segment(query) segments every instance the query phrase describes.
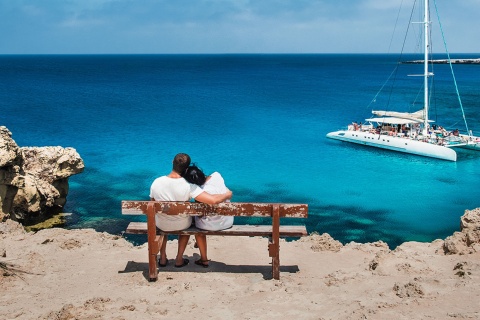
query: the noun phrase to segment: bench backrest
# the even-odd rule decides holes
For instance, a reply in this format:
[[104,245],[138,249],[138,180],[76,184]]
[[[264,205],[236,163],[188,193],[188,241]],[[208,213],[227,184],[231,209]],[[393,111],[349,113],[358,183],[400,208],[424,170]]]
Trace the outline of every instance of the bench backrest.
[[147,214],[150,208],[150,212],[159,213],[164,213],[170,215],[188,214],[189,215],[215,215],[238,216],[248,216],[252,217],[257,216],[274,216],[274,211],[278,211],[278,217],[303,218],[308,218],[308,204],[265,203],[253,203],[231,202],[226,202],[215,205],[211,205],[195,202],[181,202],[159,201],[122,201],[122,214],[139,215]]

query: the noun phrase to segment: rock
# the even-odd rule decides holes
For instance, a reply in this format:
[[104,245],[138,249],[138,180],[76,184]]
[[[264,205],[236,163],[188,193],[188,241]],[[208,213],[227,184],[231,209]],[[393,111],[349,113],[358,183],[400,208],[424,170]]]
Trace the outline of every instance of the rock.
[[461,232],[456,232],[451,236],[447,237],[444,242],[444,247],[443,247],[445,254],[470,254],[476,252],[478,252],[478,248],[480,248],[480,208],[472,210],[466,210],[465,213],[461,218]]
[[311,249],[315,252],[325,251],[329,251],[338,252],[343,247],[342,243],[332,238],[329,234],[325,233],[321,235],[317,233],[313,233],[308,237],[310,239],[306,240],[299,240],[302,241],[309,241],[314,244],[312,244]]
[[66,217],[71,215],[71,213],[59,213],[61,214],[56,214],[51,217],[36,224],[32,224],[24,227],[26,228],[23,228],[28,232],[32,231],[36,232],[40,230],[58,227],[62,227],[66,222]]
[[26,232],[22,225],[19,223],[12,220],[6,220],[5,222],[1,223],[0,224],[0,239],[4,236],[8,236],[21,235],[26,233]]
[[472,230],[480,228],[480,208],[477,208],[473,210],[466,210],[464,215],[461,217],[460,222],[461,230],[469,229]]
[[11,137],[12,135],[10,131],[4,126],[0,126],[0,168],[11,165],[15,162],[19,154],[19,148],[15,142]]
[[444,252],[447,254],[464,254],[468,252],[468,247],[466,244],[466,237],[464,233],[459,232],[455,232],[453,235],[446,238],[444,244]]
[[395,283],[393,289],[397,296],[401,298],[416,298],[414,297],[420,298],[424,296],[425,295],[425,291],[420,284],[414,281],[412,281],[408,283],[403,285],[398,283]]
[[53,147],[27,147],[21,148],[22,156],[24,161],[23,168],[25,171],[35,176],[40,177],[45,181],[50,183],[56,180],[62,179],[83,171],[84,167],[83,161],[79,156],[75,149],[71,148]]
[[54,213],[61,212],[65,204],[68,191],[68,178],[72,175],[83,172],[84,168],[83,161],[75,149],[59,147],[18,147],[13,139],[10,131],[5,127],[0,127],[0,221],[9,218],[27,223],[36,222],[49,218]]

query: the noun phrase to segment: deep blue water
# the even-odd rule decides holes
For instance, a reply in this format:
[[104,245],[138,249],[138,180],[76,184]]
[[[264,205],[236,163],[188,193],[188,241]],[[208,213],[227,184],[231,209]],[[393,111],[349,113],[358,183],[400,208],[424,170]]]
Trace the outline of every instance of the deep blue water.
[[[391,109],[408,108],[416,99],[420,79],[407,79],[406,74],[420,72],[417,65],[405,65],[406,71],[398,71],[397,78],[398,92],[388,97],[378,96],[374,104],[369,104],[393,69],[398,57],[390,55],[77,55],[0,55],[0,124],[8,127],[19,146],[39,146],[56,145],[75,148],[85,161],[85,172],[70,178],[70,191],[65,211],[73,213],[67,222],[67,228],[92,228],[117,234],[124,230],[131,217],[121,217],[120,200],[148,199],[149,186],[156,177],[170,172],[172,157],[179,152],[189,153],[194,161],[207,172],[220,171],[234,194],[233,201],[258,202],[290,202],[309,203],[310,215],[306,222],[309,231],[326,232],[344,243],[351,241],[363,242],[384,240],[393,247],[406,240],[428,241],[448,236],[459,229],[459,218],[465,210],[480,207],[480,153],[462,152],[454,163],[342,143],[325,138],[327,133],[370,116],[371,109],[382,109],[388,101]],[[464,129],[462,117],[449,76],[449,66],[435,65],[436,80],[434,91],[440,93],[432,105],[440,124],[450,128]],[[469,128],[480,135],[480,65],[454,65]],[[480,55],[459,55],[476,58]]]

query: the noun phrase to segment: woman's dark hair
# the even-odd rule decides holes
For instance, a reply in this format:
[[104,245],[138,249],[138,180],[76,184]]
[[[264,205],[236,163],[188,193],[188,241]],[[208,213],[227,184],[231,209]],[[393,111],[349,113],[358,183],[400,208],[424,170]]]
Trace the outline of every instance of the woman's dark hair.
[[206,177],[202,170],[199,168],[194,164],[193,164],[186,169],[184,175],[183,174],[184,179],[190,183],[202,186],[204,183],[205,185]]

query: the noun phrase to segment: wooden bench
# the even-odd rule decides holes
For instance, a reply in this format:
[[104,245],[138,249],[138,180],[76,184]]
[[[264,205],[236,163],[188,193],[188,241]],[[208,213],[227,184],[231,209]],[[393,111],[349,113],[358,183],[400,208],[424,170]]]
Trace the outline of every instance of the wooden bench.
[[[194,235],[200,233],[207,235],[238,236],[260,236],[269,237],[268,251],[272,261],[272,276],[275,280],[280,278],[279,237],[300,237],[308,235],[304,225],[298,226],[280,226],[280,218],[284,217],[293,218],[308,218],[308,204],[258,203],[237,203],[233,202],[211,205],[194,202],[142,201],[122,201],[122,214],[133,215],[147,215],[147,222],[130,222],[125,233],[138,234],[148,234],[149,281],[156,281],[158,277],[158,271],[157,267],[158,255],[161,245],[169,234],[180,235]],[[170,215],[188,214],[193,216],[210,215],[219,215],[249,217],[271,217],[272,225],[235,225],[228,229],[217,231],[208,231],[195,228],[190,228],[185,230],[169,232],[164,232],[155,227],[155,213],[164,213]]]

